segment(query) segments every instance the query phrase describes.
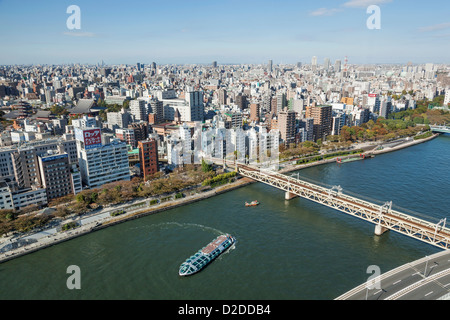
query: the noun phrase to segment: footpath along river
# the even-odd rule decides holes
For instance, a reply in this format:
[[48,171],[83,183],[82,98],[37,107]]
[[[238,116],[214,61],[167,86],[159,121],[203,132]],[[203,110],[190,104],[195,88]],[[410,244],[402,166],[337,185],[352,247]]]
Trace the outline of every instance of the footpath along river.
[[[404,264],[440,251],[435,247],[393,232],[388,232],[380,237],[374,236],[374,225],[304,199],[285,201],[283,192],[266,185],[256,183],[206,200],[116,225],[0,264],[0,299],[250,299],[307,299],[328,300],[333,299],[367,280],[372,274],[366,272],[369,266],[378,265],[383,273]],[[448,216],[450,181],[450,135],[443,135],[430,141],[370,159],[339,164],[335,163],[298,170],[300,177],[330,186],[341,185],[344,193],[355,194],[381,202],[392,201],[397,210],[423,214],[422,218],[436,222]],[[184,278],[178,277],[178,268],[183,261],[223,232],[230,233],[238,239],[235,247],[194,276]],[[67,267],[77,265],[81,271],[81,290],[69,290],[66,285]],[[261,204],[256,207],[245,207],[244,202],[258,200]]]

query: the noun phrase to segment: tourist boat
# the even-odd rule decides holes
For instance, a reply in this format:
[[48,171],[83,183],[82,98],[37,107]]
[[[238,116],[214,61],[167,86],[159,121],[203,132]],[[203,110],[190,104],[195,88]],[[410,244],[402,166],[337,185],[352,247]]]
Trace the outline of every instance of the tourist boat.
[[200,250],[195,254],[182,263],[179,269],[179,276],[186,276],[191,275],[200,271],[207,265],[221,254],[228,250],[236,241],[234,237],[228,234],[223,234],[225,235],[221,235],[215,239],[205,247]]
[[256,199],[255,201],[253,201],[250,203],[246,202],[245,205],[247,207],[255,206],[259,205],[259,203]]

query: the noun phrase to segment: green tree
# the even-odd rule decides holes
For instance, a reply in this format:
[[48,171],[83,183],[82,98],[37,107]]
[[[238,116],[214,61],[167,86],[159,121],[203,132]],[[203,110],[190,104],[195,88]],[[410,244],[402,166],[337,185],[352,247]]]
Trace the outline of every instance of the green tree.
[[212,165],[208,164],[203,158],[202,161],[202,165],[201,163],[202,169],[202,171],[206,173],[207,172],[212,171]]

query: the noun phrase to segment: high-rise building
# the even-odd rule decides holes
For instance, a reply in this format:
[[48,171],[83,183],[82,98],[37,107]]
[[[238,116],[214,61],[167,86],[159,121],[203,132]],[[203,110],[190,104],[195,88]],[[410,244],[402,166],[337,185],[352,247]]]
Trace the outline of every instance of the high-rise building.
[[312,118],[304,118],[306,119],[301,119],[299,123],[299,127],[304,130],[304,135],[302,139],[301,138],[301,142],[308,141],[313,141],[314,139],[314,119]]
[[91,189],[99,187],[107,183],[124,180],[130,180],[130,173],[128,159],[128,151],[126,143],[115,140],[111,143],[102,145],[101,132],[99,128],[92,129],[79,129],[75,131],[75,137],[77,141],[78,157],[82,180],[84,184]]
[[295,142],[296,128],[296,112],[292,111],[282,111],[278,113],[278,129],[280,132],[280,136],[286,145],[288,145]]
[[109,129],[114,130],[117,128],[127,128],[130,123],[132,123],[132,117],[130,113],[125,109],[120,110],[122,111],[116,112],[108,112],[107,115],[107,121],[108,127]]
[[274,61],[270,60],[268,62],[268,71],[271,72],[272,72],[273,68],[273,62]]
[[347,124],[348,118],[347,114],[342,112],[342,113],[337,114],[334,116],[333,117],[332,129],[331,134],[334,135],[340,135],[342,127]]
[[296,112],[297,114],[297,118],[303,118],[304,104],[304,100],[302,99],[296,99],[292,100],[292,110]]
[[135,134],[133,129],[116,129],[115,133],[117,138],[122,141],[129,145],[133,148],[136,148],[137,144],[137,142],[135,138]]
[[36,149],[32,147],[28,147],[26,148],[22,148],[17,150],[11,154],[14,171],[15,181],[17,182],[19,189],[27,189],[33,186],[41,187],[41,182],[39,173],[39,169],[36,152]]
[[252,121],[259,122],[260,116],[260,105],[257,103],[254,103],[250,104],[250,120]]
[[218,90],[218,97],[219,103],[220,105],[224,105],[227,104],[227,92],[224,88]]
[[72,120],[72,126],[75,128],[82,128],[97,127],[100,125],[95,117],[90,117],[87,115],[83,115],[81,118]]
[[134,136],[136,141],[146,140],[148,137],[149,133],[149,129],[148,122],[141,122],[139,123],[133,123],[128,126],[128,129],[130,129],[134,130]]
[[324,61],[324,69],[328,71],[331,65],[330,64],[330,60],[329,58],[325,58]]
[[341,72],[341,60],[336,60],[335,63],[334,67],[334,71],[337,73]]
[[384,118],[387,119],[389,114],[391,111],[392,102],[390,97],[386,97],[388,98],[383,98],[380,103],[380,107],[379,116]]
[[141,173],[145,181],[152,175],[159,171],[158,162],[158,147],[156,138],[152,138],[147,140],[138,142],[139,155],[139,159],[140,163]]
[[278,114],[283,111],[283,109],[287,106],[287,102],[286,95],[285,93],[278,92],[276,96],[277,106],[277,113],[275,114]]
[[380,100],[378,94],[375,94],[372,93],[368,94],[367,102],[367,106],[372,113],[378,113],[380,109]]
[[270,113],[274,115],[277,115],[278,111],[277,105],[278,106],[277,98],[275,97],[271,97],[270,100]]
[[185,113],[183,118],[183,113],[181,109],[178,109],[182,115],[183,121],[204,121],[204,114],[203,91],[198,91],[188,90],[185,94],[185,99],[188,108]]
[[445,106],[447,106],[450,102],[450,88],[448,88],[445,90],[444,105]]
[[38,157],[40,174],[42,181],[42,185],[46,190],[48,201],[74,193],[72,180],[71,169],[69,162],[69,158],[67,154],[46,154]]
[[144,100],[133,100],[131,101],[130,102],[130,112],[134,117],[135,121],[147,121],[148,119],[148,112],[146,109],[146,104]]
[[102,76],[106,77],[111,74],[111,68],[104,67],[103,69],[102,67],[100,71]]
[[240,110],[246,109],[247,107],[247,97],[241,93],[239,93],[235,98],[235,102]]
[[306,118],[314,118],[314,142],[320,139],[324,139],[331,134],[332,126],[332,106],[321,105],[319,106],[310,106],[306,107]]

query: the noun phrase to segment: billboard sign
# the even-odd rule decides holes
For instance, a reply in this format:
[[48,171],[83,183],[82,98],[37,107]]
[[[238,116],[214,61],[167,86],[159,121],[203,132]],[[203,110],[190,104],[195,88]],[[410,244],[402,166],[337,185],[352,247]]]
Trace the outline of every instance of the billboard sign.
[[102,146],[101,135],[101,131],[99,128],[91,129],[84,129],[76,128],[75,133],[75,138],[80,141],[84,143],[84,147],[85,149],[89,149],[96,148]]

